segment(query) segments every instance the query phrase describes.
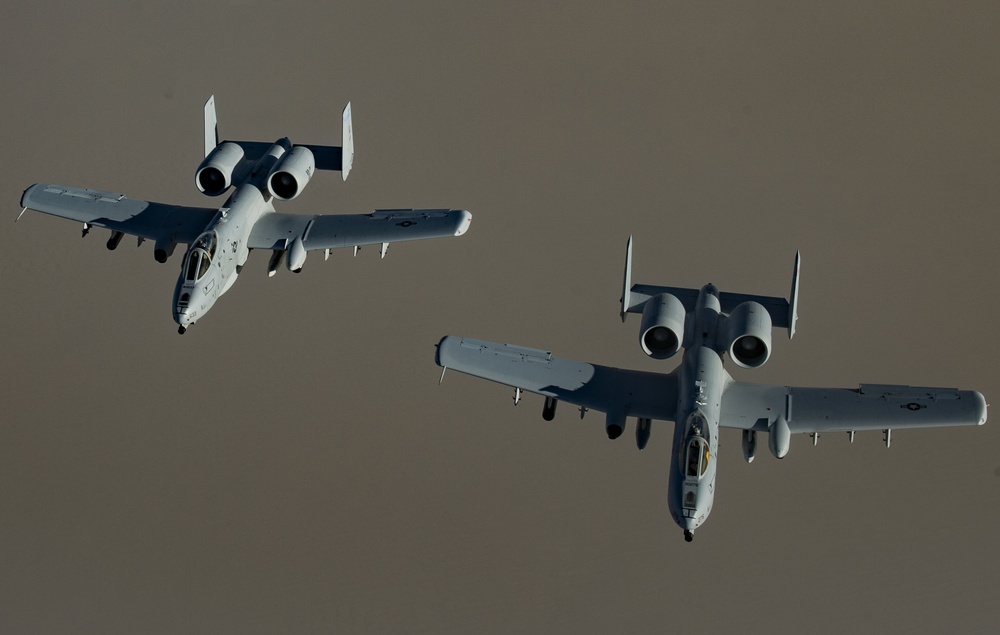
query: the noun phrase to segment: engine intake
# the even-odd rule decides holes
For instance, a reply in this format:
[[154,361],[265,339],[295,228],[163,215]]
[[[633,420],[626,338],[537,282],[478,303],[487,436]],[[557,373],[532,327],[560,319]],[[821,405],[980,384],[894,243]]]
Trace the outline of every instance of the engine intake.
[[315,170],[315,159],[312,152],[305,146],[295,146],[288,152],[284,154],[274,166],[268,178],[268,190],[272,196],[281,200],[290,200],[298,196],[309,181]]
[[757,368],[761,366],[768,360],[770,352],[772,323],[769,313],[762,305],[754,301],[748,301],[740,304],[733,310],[727,319],[728,350],[734,362],[739,366],[745,368]]
[[681,346],[683,338],[686,312],[682,303],[672,294],[662,293],[647,300],[643,308],[642,319],[640,330],[640,344],[644,353],[655,359],[666,359],[677,353]]
[[225,192],[231,185],[233,172],[245,155],[242,147],[235,143],[225,142],[214,149],[203,161],[196,172],[196,185],[201,192],[209,196],[216,196]]

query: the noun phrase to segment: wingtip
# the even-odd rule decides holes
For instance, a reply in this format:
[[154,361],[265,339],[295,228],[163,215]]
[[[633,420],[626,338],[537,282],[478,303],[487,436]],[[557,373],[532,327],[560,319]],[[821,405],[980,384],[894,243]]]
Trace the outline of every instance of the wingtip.
[[983,425],[987,422],[989,403],[985,401],[985,396],[978,392],[975,392],[976,398],[978,402],[979,420],[977,425]]
[[462,236],[467,232],[471,224],[472,216],[470,212],[466,210],[458,210],[459,214],[458,213],[459,218],[457,227],[454,236]]
[[[449,338],[451,336],[447,336],[442,337],[437,344],[435,344],[435,364],[444,368],[446,367],[444,363],[442,363],[441,356],[441,351],[442,347]],[[442,371],[442,379],[444,374]]]

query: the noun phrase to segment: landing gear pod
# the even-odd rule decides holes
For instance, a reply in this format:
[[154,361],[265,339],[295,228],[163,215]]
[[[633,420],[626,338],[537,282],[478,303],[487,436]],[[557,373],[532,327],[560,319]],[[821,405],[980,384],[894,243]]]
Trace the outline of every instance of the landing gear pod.
[[608,412],[606,418],[606,432],[609,439],[616,439],[621,436],[624,430],[626,419],[624,413],[616,412]]
[[176,247],[177,243],[167,238],[162,237],[157,239],[154,245],[154,259],[160,263],[165,263],[172,254]]
[[742,446],[744,459],[748,464],[753,462],[755,456],[756,442],[756,432],[753,430],[743,430],[742,435]]
[[779,459],[783,458],[788,452],[790,445],[790,438],[791,432],[788,424],[784,417],[778,417],[771,426],[768,435],[769,448],[774,456]]
[[307,252],[303,243],[302,236],[298,236],[291,244],[287,252],[286,261],[287,268],[291,271],[297,273],[301,272],[303,266],[306,259]]
[[546,397],[543,405],[542,416],[545,421],[551,421],[554,419],[558,402],[557,398],[551,397]]
[[109,239],[106,244],[108,250],[115,250],[120,243],[124,235],[124,233],[120,231],[113,231]]

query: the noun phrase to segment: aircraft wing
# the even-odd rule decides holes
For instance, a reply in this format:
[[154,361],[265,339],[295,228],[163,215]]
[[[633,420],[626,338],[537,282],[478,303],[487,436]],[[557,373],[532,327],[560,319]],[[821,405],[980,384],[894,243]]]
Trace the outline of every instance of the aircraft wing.
[[303,215],[272,212],[262,216],[252,230],[248,243],[249,248],[266,249],[284,249],[301,236],[305,250],[326,249],[461,235],[467,230],[471,221],[471,215],[468,211],[439,209],[408,210],[376,210],[369,214],[317,215]]
[[677,400],[677,380],[675,375],[626,370],[557,358],[547,351],[447,335],[437,346],[436,361],[439,366],[571,403],[590,409],[630,416],[672,421],[675,415]]
[[785,418],[792,433],[802,433],[973,425],[982,425],[987,419],[986,401],[980,393],[955,389],[863,384],[856,389],[804,388],[761,385],[734,381],[723,395],[720,425],[725,427],[763,431],[780,415]]
[[52,215],[153,240],[164,239],[179,243],[192,243],[217,213],[217,209],[178,206],[127,198],[124,194],[47,184],[34,184],[23,192],[21,199],[21,207]]

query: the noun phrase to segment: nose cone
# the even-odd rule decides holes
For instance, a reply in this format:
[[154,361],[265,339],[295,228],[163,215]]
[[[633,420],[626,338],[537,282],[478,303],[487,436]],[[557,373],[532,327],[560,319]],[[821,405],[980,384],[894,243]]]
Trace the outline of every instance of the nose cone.
[[187,307],[180,308],[175,306],[173,314],[175,322],[182,327],[188,327],[192,322],[189,311]]
[[193,289],[184,289],[180,283],[173,297],[173,316],[176,323],[182,327],[186,327],[193,323],[196,314],[195,303],[196,297]]

